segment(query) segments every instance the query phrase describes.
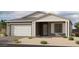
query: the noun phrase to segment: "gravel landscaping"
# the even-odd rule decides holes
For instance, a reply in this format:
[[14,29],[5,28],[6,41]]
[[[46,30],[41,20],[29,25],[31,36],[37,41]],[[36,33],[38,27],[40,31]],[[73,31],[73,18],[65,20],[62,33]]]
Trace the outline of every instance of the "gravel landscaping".
[[[79,46],[78,41],[79,43],[79,37],[73,37],[74,39],[72,41],[72,38],[68,39],[70,38],[57,37],[38,37],[34,38],[24,37],[3,37],[5,38],[0,38],[0,44],[9,44],[13,44],[13,46],[20,46],[18,45],[19,43],[21,47],[22,46],[24,45],[25,46],[40,46],[38,45],[49,46],[47,45],[52,46],[69,46],[74,47]],[[77,42],[76,43],[76,41],[77,41]],[[10,46],[11,46],[12,45],[10,45]]]
[[[56,37],[49,37],[51,38],[47,37],[49,38],[45,37],[47,38],[43,37],[41,38],[34,38],[30,39],[28,38],[24,38],[20,39],[22,45],[23,44],[29,44],[42,45],[49,45],[53,46],[51,45],[56,46],[79,46],[79,45],[75,43],[76,39],[76,38],[73,40],[69,40],[68,38]],[[43,44],[39,43],[42,41],[47,41],[47,44]]]

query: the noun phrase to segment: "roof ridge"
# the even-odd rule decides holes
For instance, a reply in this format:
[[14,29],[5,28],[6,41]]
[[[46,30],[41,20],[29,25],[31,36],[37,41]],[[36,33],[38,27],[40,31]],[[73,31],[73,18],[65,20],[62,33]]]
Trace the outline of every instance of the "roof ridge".
[[23,17],[21,18],[26,18],[37,13],[39,13],[48,14],[42,11],[37,11],[35,12]]

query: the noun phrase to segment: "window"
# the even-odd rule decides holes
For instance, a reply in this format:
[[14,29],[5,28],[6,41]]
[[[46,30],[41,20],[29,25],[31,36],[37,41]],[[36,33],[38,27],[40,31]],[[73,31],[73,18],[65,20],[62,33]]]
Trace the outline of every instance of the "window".
[[55,24],[54,27],[55,33],[62,33],[62,24]]

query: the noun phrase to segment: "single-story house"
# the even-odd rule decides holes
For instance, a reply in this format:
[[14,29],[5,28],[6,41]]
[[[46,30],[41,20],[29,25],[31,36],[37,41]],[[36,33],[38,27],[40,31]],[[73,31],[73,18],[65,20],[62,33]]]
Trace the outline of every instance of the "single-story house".
[[19,18],[20,19],[9,20],[5,21],[7,22],[7,35],[10,36],[30,36],[34,37],[41,36],[65,36],[69,37],[71,35],[72,31],[72,24],[70,20],[63,17],[58,16],[54,14],[41,12],[42,11],[37,11],[25,17]]

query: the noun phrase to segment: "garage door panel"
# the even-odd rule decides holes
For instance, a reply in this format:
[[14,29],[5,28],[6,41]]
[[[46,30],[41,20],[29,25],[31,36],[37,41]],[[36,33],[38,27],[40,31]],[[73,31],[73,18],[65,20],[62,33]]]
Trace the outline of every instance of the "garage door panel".
[[12,32],[11,34],[15,36],[31,36],[31,25],[13,25],[12,26],[11,25],[12,29],[11,33]]

